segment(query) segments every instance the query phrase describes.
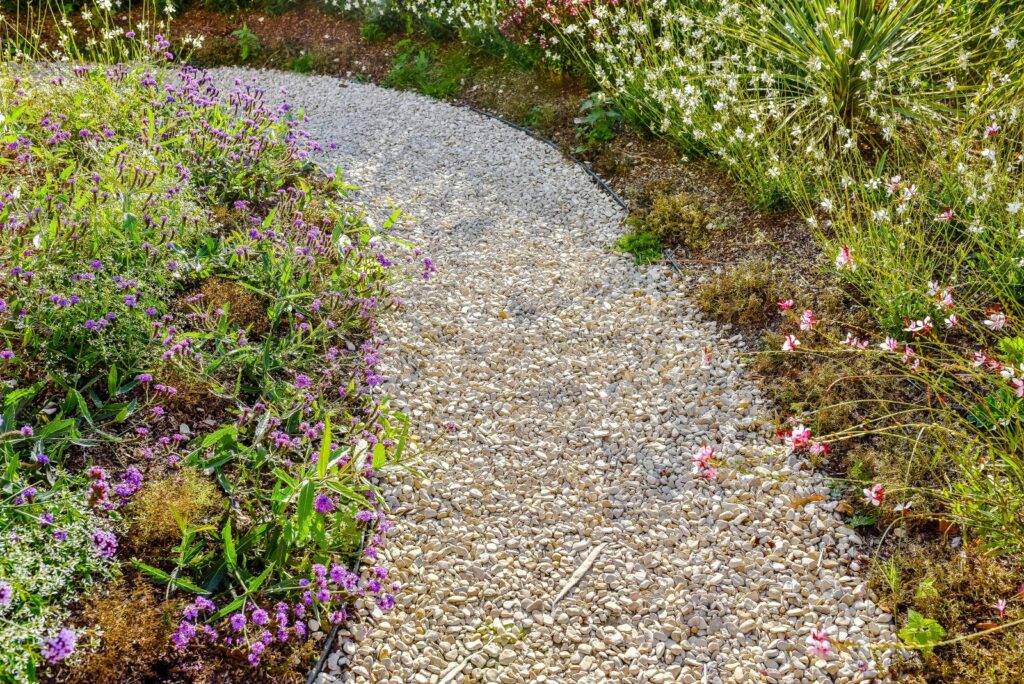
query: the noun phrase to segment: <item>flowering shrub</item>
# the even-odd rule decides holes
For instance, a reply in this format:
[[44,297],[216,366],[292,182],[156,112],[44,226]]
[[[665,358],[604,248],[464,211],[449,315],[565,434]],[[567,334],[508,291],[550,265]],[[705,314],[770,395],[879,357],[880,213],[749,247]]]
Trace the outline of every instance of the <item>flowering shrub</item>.
[[[411,261],[416,255],[386,238],[387,227],[374,230],[347,201],[344,180],[317,176],[308,157],[317,150],[289,105],[271,106],[260,90],[242,84],[222,95],[202,71],[155,66],[177,58],[170,39],[137,29],[109,33],[115,47],[94,47],[91,56],[133,57],[131,67],[116,63],[45,69],[20,63],[35,55],[23,40],[0,68],[0,452],[0,634],[5,638],[0,663],[5,678],[26,682],[99,644],[102,638],[74,619],[73,606],[92,584],[120,572],[141,573],[188,606],[166,636],[180,655],[211,648],[237,652],[255,666],[327,625],[344,621],[355,597],[386,611],[397,589],[377,560],[389,522],[374,483],[377,471],[404,462],[409,425],[380,392],[378,319],[399,304],[391,289],[399,259]],[[150,475],[182,470],[207,473],[224,498],[203,494],[201,519],[179,518],[180,540],[172,551],[133,542],[129,504]],[[49,55],[72,59],[84,53],[62,37]],[[124,557],[125,536],[140,558]],[[422,259],[423,278],[434,266]]]

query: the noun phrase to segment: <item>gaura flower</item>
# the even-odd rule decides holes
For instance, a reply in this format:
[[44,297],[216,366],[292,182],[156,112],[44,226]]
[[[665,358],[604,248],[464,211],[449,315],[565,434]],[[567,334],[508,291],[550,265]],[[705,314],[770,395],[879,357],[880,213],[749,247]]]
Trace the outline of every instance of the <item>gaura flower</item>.
[[992,311],[988,313],[988,317],[983,321],[983,325],[993,330],[1002,330],[1006,325],[1008,321],[1006,314],[998,311]]
[[801,344],[799,340],[795,336],[791,335],[787,335],[782,346],[782,350],[788,352],[793,351]]
[[852,271],[857,269],[852,256],[850,246],[843,245],[840,249],[835,259],[835,265],[838,270],[847,269]]
[[799,326],[801,330],[811,330],[817,322],[813,310],[807,309],[801,314]]
[[879,506],[883,503],[885,494],[883,484],[876,484],[871,487],[863,489],[864,496],[871,505],[875,506]]
[[821,659],[827,659],[832,653],[832,642],[827,630],[823,628],[813,628],[807,640],[807,652],[811,655]]
[[930,332],[934,326],[933,322],[930,316],[926,316],[923,320],[910,321],[906,321],[907,325],[904,329],[904,331],[909,332],[916,336],[920,335],[924,335]]

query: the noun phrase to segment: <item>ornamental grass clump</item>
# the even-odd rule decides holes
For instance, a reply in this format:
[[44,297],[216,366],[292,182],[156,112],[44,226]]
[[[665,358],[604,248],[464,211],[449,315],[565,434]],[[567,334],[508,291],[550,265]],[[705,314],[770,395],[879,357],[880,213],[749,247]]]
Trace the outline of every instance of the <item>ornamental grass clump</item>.
[[[434,265],[386,235],[399,213],[375,229],[349,201],[343,177],[318,175],[310,158],[319,148],[302,132],[300,114],[244,83],[222,93],[201,70],[167,67],[181,55],[164,26],[146,20],[115,31],[109,5],[102,5],[54,25],[62,30],[51,50],[4,22],[6,56],[0,72],[0,508],[0,673],[18,683],[62,676],[94,662],[97,677],[110,672],[110,659],[84,657],[105,648],[103,635],[79,610],[108,612],[112,601],[97,598],[101,583],[120,574],[130,577],[133,602],[163,616],[162,647],[147,642],[144,667],[156,672],[173,664],[191,671],[268,665],[279,677],[308,666],[309,640],[320,628],[345,621],[355,598],[387,611],[398,588],[378,560],[390,522],[376,484],[379,471],[405,463],[411,453],[408,423],[382,393],[380,319],[400,304],[391,287],[412,262],[426,279]],[[70,38],[83,21],[94,27],[82,48]],[[109,614],[103,623],[122,636],[125,630]]]

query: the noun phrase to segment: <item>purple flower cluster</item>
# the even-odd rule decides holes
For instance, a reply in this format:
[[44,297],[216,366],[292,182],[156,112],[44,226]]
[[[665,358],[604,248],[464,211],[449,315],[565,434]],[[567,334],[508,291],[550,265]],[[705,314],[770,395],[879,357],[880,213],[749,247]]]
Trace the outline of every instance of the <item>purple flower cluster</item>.
[[74,652],[77,642],[77,634],[72,630],[68,628],[62,628],[56,637],[43,640],[41,652],[42,657],[50,664],[55,664],[67,658]]
[[102,557],[108,559],[113,557],[117,550],[117,538],[113,533],[106,531],[101,530],[93,532],[91,536],[94,551]]

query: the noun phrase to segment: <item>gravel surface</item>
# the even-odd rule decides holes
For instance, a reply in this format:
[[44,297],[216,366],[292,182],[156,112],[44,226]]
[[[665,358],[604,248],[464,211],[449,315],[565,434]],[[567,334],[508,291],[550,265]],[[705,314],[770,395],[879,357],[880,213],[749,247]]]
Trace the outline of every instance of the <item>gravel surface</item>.
[[[389,388],[427,436],[451,420],[460,425],[456,438],[424,462],[425,479],[396,479],[390,501],[397,521],[388,553],[395,577],[406,586],[394,611],[343,631],[322,682],[702,682],[849,682],[878,680],[890,654],[871,655],[863,645],[893,640],[891,618],[866,597],[864,547],[826,500],[790,508],[792,501],[828,491],[797,457],[782,452],[763,423],[764,402],[737,360],[737,338],[727,338],[697,311],[667,267],[638,268],[608,247],[621,232],[622,212],[577,169],[544,144],[475,113],[410,94],[322,77],[220,69],[217,80],[256,79],[271,95],[286,87],[290,100],[305,107],[314,138],[337,147],[324,155],[362,187],[370,213],[382,218],[390,198],[413,217],[400,232],[423,247],[440,271],[434,280],[409,286],[406,310],[391,324]],[[824,626],[851,646],[826,661],[807,656],[809,630]],[[722,458],[717,480],[696,479],[690,458],[706,443]]]

